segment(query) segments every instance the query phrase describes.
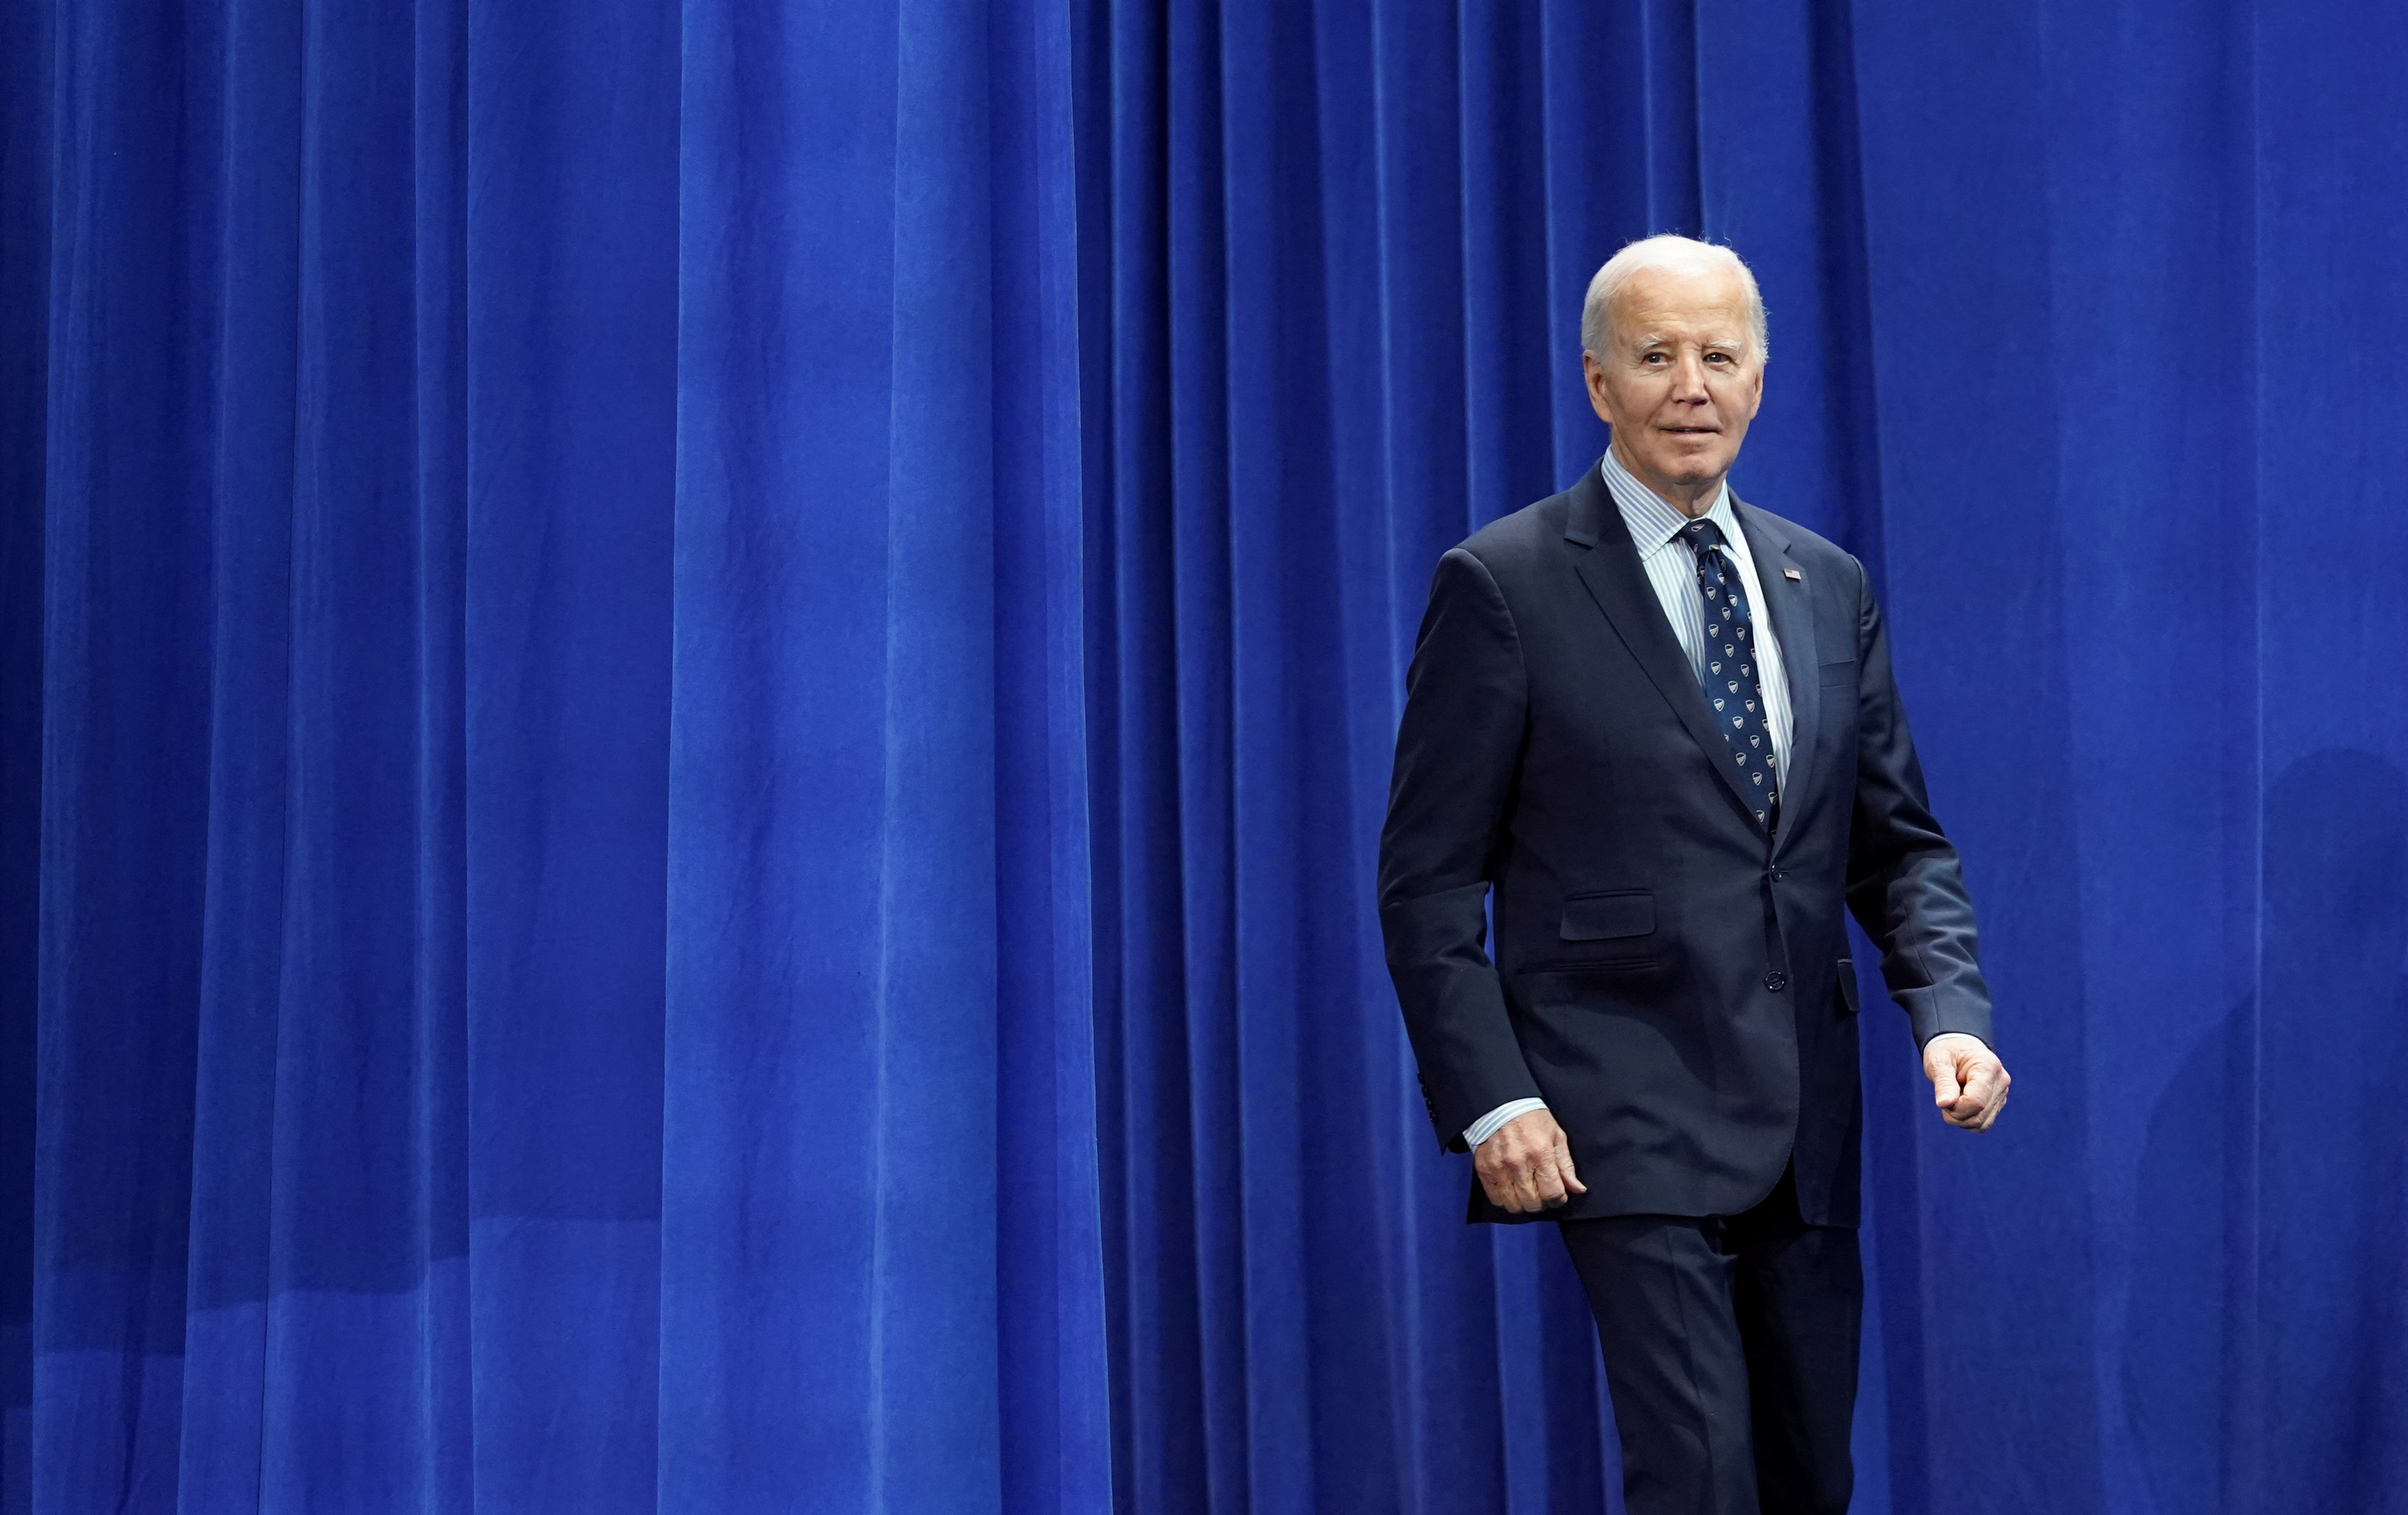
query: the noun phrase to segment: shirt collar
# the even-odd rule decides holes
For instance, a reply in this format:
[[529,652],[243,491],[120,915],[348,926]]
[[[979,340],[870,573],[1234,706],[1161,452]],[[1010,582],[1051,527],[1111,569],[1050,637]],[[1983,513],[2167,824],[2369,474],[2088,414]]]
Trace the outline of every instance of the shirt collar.
[[[1690,519],[1638,481],[1609,449],[1598,465],[1601,476],[1615,502],[1642,561],[1670,547]],[[1727,540],[1736,543],[1741,538],[1727,480],[1721,485],[1705,517],[1721,527]]]

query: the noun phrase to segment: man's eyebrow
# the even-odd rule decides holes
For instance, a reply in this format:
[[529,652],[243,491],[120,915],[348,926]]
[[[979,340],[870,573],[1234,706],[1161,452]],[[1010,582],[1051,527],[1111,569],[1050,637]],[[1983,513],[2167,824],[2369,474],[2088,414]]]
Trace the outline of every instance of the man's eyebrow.
[[1632,334],[1629,339],[1633,346],[1643,348],[1654,346],[1675,345],[1684,339],[1691,340],[1700,347],[1744,347],[1750,339],[1744,334],[1734,334],[1724,336],[1684,338],[1656,331],[1645,331]]

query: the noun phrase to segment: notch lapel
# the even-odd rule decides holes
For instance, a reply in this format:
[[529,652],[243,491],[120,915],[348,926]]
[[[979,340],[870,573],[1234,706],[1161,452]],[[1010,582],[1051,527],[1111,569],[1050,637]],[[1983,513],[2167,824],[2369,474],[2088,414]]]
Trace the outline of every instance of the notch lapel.
[[1628,531],[1595,465],[1572,488],[1565,532],[1567,540],[1589,550],[1575,556],[1574,570],[1612,628],[1659,691],[1751,824],[1756,824],[1750,797],[1741,791],[1727,744],[1706,704],[1704,693],[1644,571]]
[[[1792,553],[1792,540],[1774,519],[1733,497],[1732,504],[1747,538],[1772,631],[1779,641],[1792,713],[1791,757],[1783,793],[1784,814],[1791,814],[1791,797],[1797,797],[1800,808],[1811,794],[1821,718],[1819,706],[1820,659],[1815,637],[1811,584],[1787,577],[1784,570],[1799,567]],[[1796,827],[1784,827],[1783,840],[1795,833]]]

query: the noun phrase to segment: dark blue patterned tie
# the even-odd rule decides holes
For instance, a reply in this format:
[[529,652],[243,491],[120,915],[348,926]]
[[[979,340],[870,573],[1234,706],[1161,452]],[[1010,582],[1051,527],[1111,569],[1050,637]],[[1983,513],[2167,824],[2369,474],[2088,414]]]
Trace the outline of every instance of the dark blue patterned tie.
[[1755,816],[1770,830],[1777,825],[1779,811],[1778,772],[1759,682],[1751,612],[1742,583],[1721,528],[1709,519],[1691,521],[1681,532],[1695,553],[1698,587],[1703,598],[1706,647],[1700,683],[1732,756],[1742,793],[1752,795]]

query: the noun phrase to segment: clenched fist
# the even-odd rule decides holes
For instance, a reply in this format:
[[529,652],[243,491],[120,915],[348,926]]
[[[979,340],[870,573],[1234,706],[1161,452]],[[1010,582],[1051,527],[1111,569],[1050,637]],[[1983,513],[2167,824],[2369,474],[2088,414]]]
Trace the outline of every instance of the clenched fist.
[[1936,1106],[1950,1125],[1980,1133],[1989,1129],[2006,1102],[2011,1080],[1998,1056],[1977,1037],[1962,1032],[1949,1032],[1932,1037],[1923,1049],[1925,1074],[1933,1085]]

